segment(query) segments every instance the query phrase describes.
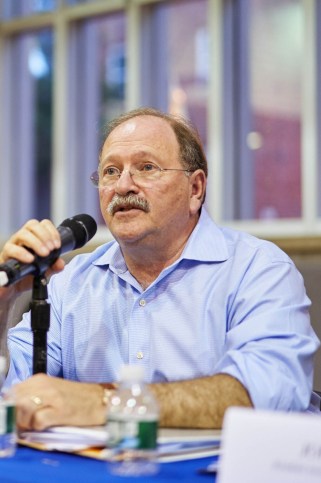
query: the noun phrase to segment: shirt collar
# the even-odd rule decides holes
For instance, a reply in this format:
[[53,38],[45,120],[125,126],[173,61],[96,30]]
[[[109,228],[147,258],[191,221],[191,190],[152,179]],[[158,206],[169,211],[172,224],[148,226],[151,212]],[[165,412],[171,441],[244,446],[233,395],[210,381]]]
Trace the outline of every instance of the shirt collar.
[[214,222],[209,215],[204,206],[201,212],[200,218],[189,239],[185,247],[181,258],[209,262],[218,262],[228,260],[228,247],[224,236],[221,230]]

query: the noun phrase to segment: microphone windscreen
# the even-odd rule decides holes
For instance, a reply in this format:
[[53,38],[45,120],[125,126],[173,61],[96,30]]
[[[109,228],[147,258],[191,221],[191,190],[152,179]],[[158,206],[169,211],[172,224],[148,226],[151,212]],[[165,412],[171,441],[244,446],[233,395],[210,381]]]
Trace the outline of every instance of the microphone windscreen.
[[67,219],[62,222],[60,226],[70,228],[73,233],[74,237],[74,250],[83,246],[96,234],[97,228],[97,224],[95,220],[91,216],[87,214],[79,214]]

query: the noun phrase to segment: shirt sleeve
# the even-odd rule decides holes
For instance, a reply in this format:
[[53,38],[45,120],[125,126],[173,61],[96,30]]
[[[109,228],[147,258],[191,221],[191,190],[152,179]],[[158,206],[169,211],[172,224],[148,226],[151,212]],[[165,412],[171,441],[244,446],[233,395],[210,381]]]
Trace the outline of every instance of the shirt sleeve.
[[309,405],[313,381],[313,355],[320,344],[310,324],[309,311],[310,301],[307,297],[302,277],[291,261],[272,261],[261,257],[250,265],[239,284],[238,290],[229,306],[225,353],[215,368],[215,373],[226,373],[238,379],[248,391],[255,408],[263,409],[306,410]]

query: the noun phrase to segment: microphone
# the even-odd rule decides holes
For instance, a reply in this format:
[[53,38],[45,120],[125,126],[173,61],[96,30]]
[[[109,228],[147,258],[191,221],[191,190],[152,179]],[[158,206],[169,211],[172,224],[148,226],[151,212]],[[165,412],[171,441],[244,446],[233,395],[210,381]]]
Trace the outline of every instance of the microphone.
[[14,259],[10,259],[0,265],[0,287],[7,286],[14,283],[19,280],[28,275],[41,275],[58,259],[61,254],[84,246],[95,234],[97,230],[97,225],[94,219],[89,214],[80,214],[67,219],[62,222],[57,229],[60,235],[61,241],[61,247],[52,251],[47,257],[43,257],[35,256],[34,262],[28,263],[22,263]]

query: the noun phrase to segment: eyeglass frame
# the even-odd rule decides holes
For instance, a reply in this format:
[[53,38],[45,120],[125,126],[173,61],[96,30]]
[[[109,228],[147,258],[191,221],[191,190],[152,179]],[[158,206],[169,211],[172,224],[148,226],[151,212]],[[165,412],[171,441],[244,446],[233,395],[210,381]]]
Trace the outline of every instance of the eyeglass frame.
[[[97,188],[111,188],[118,182],[124,171],[129,173],[132,179],[133,175],[135,176],[136,172],[134,175],[129,168],[129,170],[123,170],[121,171],[117,168],[113,166],[113,168],[119,171],[119,173],[115,174],[115,178],[114,182],[111,178],[112,183],[109,185],[99,185],[99,173],[98,169],[93,172],[90,177],[90,179],[93,185]],[[181,172],[190,173],[194,172],[194,170],[179,168],[162,168],[157,165],[153,163],[148,163],[146,164],[151,164],[156,168],[159,173],[161,173],[169,171],[176,171]],[[136,180],[133,180],[135,184],[137,184]],[[138,180],[138,184],[139,186],[139,182]]]

